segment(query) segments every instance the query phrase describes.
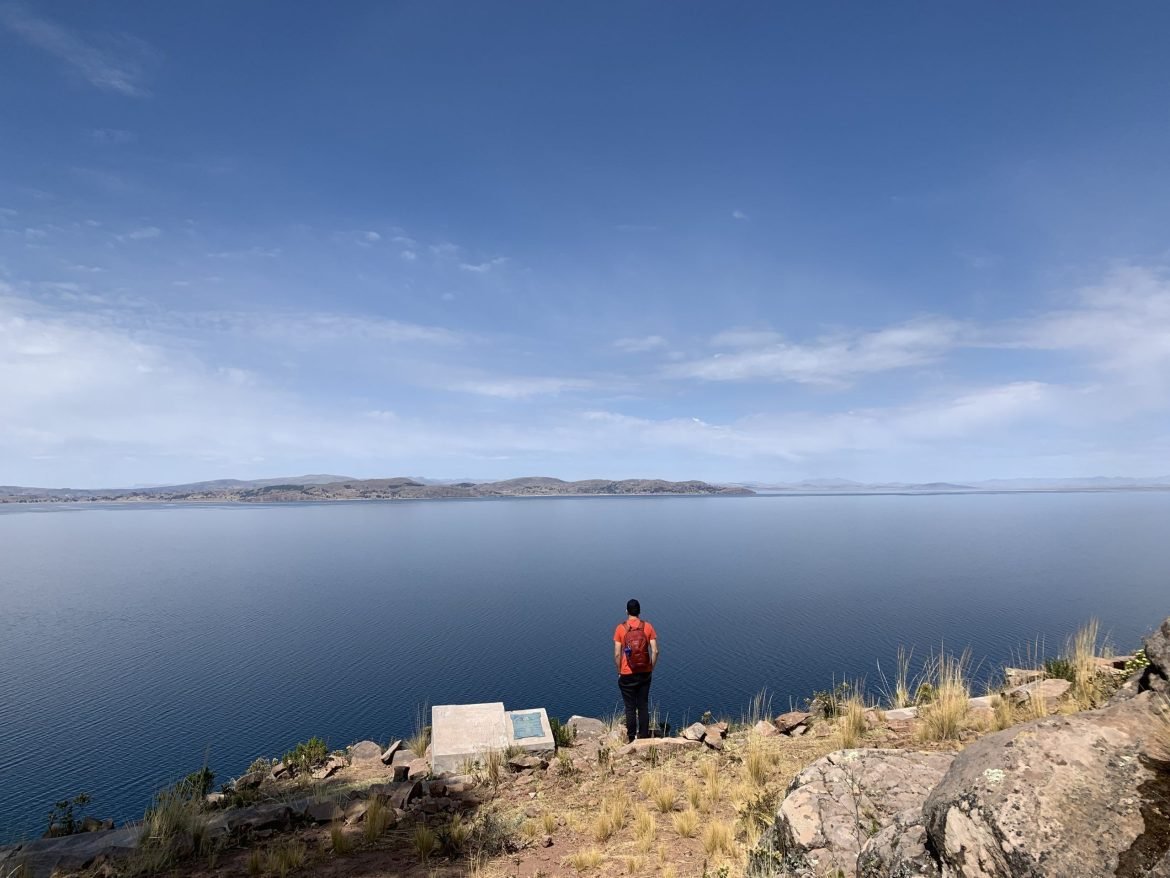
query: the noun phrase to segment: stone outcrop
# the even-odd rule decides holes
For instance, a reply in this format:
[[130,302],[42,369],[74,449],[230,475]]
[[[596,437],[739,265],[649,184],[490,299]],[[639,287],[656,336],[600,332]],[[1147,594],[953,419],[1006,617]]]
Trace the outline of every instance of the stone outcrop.
[[1130,700],[1098,710],[1031,722],[985,737],[962,752],[923,806],[927,831],[946,875],[958,878],[1039,878],[1043,876],[1117,876],[1123,878],[1170,875],[1170,766],[1148,747],[1160,721],[1153,712],[1154,693],[1144,693]]
[[[831,874],[869,878],[1170,878],[1170,637],[1169,618],[1145,643],[1150,664],[1101,709],[1035,720],[984,737],[954,756],[883,751],[839,751],[811,765],[793,782],[773,825],[752,855],[750,875],[801,878]],[[1066,681],[1044,679],[1023,683],[1013,694],[1017,703],[1042,698],[1053,708],[1068,688]]]
[[[841,873],[847,878],[857,875],[858,859],[865,845],[904,812],[917,813],[930,790],[943,777],[953,758],[953,754],[886,750],[853,749],[834,752],[805,768],[792,783],[772,825],[752,855],[750,874],[754,876],[791,876],[795,878],[818,878],[822,875]],[[898,845],[891,839],[886,844],[892,848]]]
[[79,871],[104,860],[128,856],[137,848],[142,831],[141,826],[129,826],[119,829],[83,833],[54,838],[47,838],[0,849],[0,876],[15,875],[30,878],[47,878],[55,871],[66,872]]
[[1067,680],[1055,678],[1048,678],[1027,683],[1009,691],[1007,695],[1014,705],[1021,708],[1028,708],[1033,702],[1044,701],[1044,712],[1050,713],[1056,710],[1073,685]]

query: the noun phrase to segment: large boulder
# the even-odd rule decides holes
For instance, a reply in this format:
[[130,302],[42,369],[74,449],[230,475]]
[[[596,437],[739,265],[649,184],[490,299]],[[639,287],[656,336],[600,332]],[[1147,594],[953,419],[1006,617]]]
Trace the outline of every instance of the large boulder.
[[119,829],[90,832],[54,838],[39,839],[27,843],[0,848],[0,876],[10,875],[31,878],[47,878],[56,871],[63,872],[79,871],[103,860],[129,857],[137,847],[142,833],[141,826],[129,826]]
[[1166,719],[1158,714],[1161,696],[1148,692],[1098,710],[1034,721],[984,737],[961,752],[924,803],[923,813],[930,842],[947,878],[1089,878],[1096,875],[1123,878],[1170,878],[1170,753],[1163,749]]
[[384,752],[381,746],[372,741],[364,740],[350,746],[349,751],[350,758],[353,763],[372,763],[380,760]]
[[1048,678],[1025,684],[1009,691],[1008,696],[1014,705],[1021,708],[1026,708],[1035,703],[1043,701],[1045,713],[1050,713],[1056,710],[1073,685],[1067,680],[1056,678]]
[[1170,694],[1170,616],[1161,623],[1159,628],[1144,641],[1144,651],[1150,664],[1143,672],[1139,688],[1152,690],[1166,695]]
[[[753,876],[784,876],[788,878],[812,878],[830,874],[854,878],[858,873],[858,859],[864,845],[905,812],[911,813],[902,818],[905,825],[921,821],[914,816],[935,784],[942,778],[954,757],[948,753],[928,753],[899,750],[837,750],[809,766],[794,779],[772,825],[751,854],[749,873]],[[900,857],[908,860],[925,854],[901,852]]]
[[942,878],[941,869],[928,848],[926,831],[920,807],[914,808],[894,815],[891,822],[864,843],[857,859],[857,878]]

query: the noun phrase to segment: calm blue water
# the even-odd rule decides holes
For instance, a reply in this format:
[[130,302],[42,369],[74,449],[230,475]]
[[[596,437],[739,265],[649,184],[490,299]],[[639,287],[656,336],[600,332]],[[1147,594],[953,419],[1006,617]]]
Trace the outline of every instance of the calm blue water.
[[738,716],[755,691],[768,686],[779,709],[838,678],[876,677],[875,659],[890,665],[900,643],[924,657],[933,647],[970,648],[986,669],[1020,654],[1039,638],[1052,648],[1094,614],[1123,651],[1170,612],[1170,493],[885,497],[593,498],[256,506],[0,507],[0,841],[38,832],[53,800],[88,790],[97,816],[139,817],[154,790],[209,761],[223,779],[314,734],[337,746],[409,732],[420,704],[499,700],[514,708],[545,706],[554,714],[610,714],[618,703],[609,639],[629,596],[636,596],[659,631],[663,653],[652,696],[674,724],[708,709]]

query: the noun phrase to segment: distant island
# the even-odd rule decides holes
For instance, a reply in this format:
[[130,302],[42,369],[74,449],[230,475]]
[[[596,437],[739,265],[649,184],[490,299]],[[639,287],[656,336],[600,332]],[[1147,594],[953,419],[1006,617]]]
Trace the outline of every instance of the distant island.
[[251,481],[221,480],[180,485],[113,489],[51,489],[0,485],[0,503],[87,502],[232,502],[250,503],[355,500],[464,499],[504,497],[557,496],[596,496],[753,495],[753,490],[740,486],[722,486],[694,480],[678,482],[648,479],[566,481],[549,477],[526,477],[500,481],[443,483],[407,477],[380,479],[350,479],[343,476],[312,475]]

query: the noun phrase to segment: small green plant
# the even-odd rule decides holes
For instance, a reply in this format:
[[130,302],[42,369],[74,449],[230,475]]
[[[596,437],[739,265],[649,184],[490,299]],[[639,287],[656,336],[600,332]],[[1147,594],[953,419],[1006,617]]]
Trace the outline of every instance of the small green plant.
[[350,835],[346,833],[343,822],[334,820],[330,827],[330,842],[332,851],[336,856],[343,857],[350,855],[354,848],[354,843]]
[[315,736],[306,741],[299,743],[284,755],[283,761],[290,770],[301,773],[306,773],[324,762],[328,756],[328,748],[325,741]]
[[374,798],[366,812],[363,824],[363,834],[367,842],[373,842],[382,836],[390,824],[392,812],[387,807],[380,798]]
[[1062,679],[1071,683],[1075,681],[1075,669],[1072,662],[1068,659],[1063,657],[1058,657],[1049,659],[1044,662],[1044,673],[1046,677],[1054,679]]
[[270,848],[265,861],[266,870],[281,878],[285,878],[290,872],[300,868],[304,865],[307,857],[307,847],[303,841],[294,838],[285,841]]
[[423,757],[431,741],[432,728],[427,722],[429,708],[424,704],[417,707],[413,733],[405,742],[407,748],[419,757]]
[[842,704],[849,694],[850,687],[847,681],[838,682],[833,685],[829,690],[815,690],[813,694],[807,701],[808,711],[827,719],[833,719],[840,715]]
[[558,772],[562,775],[567,777],[577,774],[577,768],[573,761],[572,757],[567,753],[558,753]]
[[271,771],[272,763],[266,758],[262,757],[258,757],[250,764],[247,773],[258,773],[262,772],[266,773]]
[[438,848],[438,838],[435,832],[425,824],[418,824],[414,829],[411,838],[412,845],[419,858],[420,863],[427,863],[432,855]]
[[463,852],[471,833],[471,826],[464,821],[463,815],[457,814],[439,831],[439,841],[442,848],[454,856]]
[[47,816],[47,827],[46,836],[53,837],[72,835],[80,830],[84,810],[92,798],[86,793],[82,792],[70,799],[58,800]]
[[1137,650],[1133,655],[1126,663],[1124,669],[1127,676],[1131,676],[1135,673],[1148,667],[1150,663],[1146,655],[1144,647]]
[[553,737],[557,747],[571,747],[575,741],[576,735],[576,727],[570,727],[563,725],[558,717],[549,717],[549,721]]

